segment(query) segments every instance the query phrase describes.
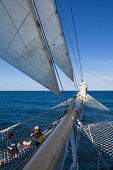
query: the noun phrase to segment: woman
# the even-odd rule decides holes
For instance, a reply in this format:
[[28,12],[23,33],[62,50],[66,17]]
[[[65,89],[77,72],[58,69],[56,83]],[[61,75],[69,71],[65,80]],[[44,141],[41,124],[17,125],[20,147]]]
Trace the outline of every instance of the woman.
[[34,140],[27,142],[24,141],[23,144],[26,145],[33,145],[37,147],[39,146],[43,139],[43,135],[39,127],[40,126],[37,126],[34,128],[35,132],[31,134],[31,138],[33,136],[36,138]]
[[14,133],[10,133],[9,135],[9,139],[7,141],[7,146],[8,150],[10,153],[11,154],[11,158],[16,159],[17,157],[17,144],[16,146],[17,141],[21,141],[18,139],[14,138]]

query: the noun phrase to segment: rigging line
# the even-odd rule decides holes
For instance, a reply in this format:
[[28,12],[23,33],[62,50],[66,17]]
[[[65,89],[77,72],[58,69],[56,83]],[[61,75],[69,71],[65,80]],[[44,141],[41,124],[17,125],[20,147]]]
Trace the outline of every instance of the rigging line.
[[[61,101],[60,101],[58,97],[57,96],[56,94],[55,96],[56,98],[61,105],[61,102],[62,101],[63,102],[66,102],[64,101],[63,100],[62,98],[61,95],[59,95],[60,99],[61,99]],[[67,109],[66,105],[63,105],[64,109],[67,110]],[[67,100],[66,103],[67,105]]]
[[73,71],[74,75],[73,73],[74,79],[74,85],[77,89],[78,90],[79,89],[78,86],[75,74]]
[[[38,11],[35,3],[34,0],[33,1],[34,9],[35,9],[38,19],[40,26],[43,36],[44,39],[47,47],[47,49],[51,58],[51,61],[50,61],[53,66],[54,69],[55,67],[54,60],[53,59],[50,48],[49,47],[47,39],[42,25]],[[60,81],[60,79],[58,75],[58,72],[57,73],[57,75],[58,77]],[[61,80],[60,83],[61,85]],[[61,86],[62,88],[62,85]]]
[[[40,18],[36,5],[34,0],[33,0],[33,4],[38,18],[40,25],[43,35],[44,39],[46,43],[47,48],[51,58],[52,62],[51,62],[53,66],[54,67],[59,81],[64,95],[66,101],[67,101],[65,93],[60,79],[58,72],[56,68],[56,66],[54,62],[54,60],[52,56],[51,50],[50,50],[48,42],[43,28]],[[68,103],[67,104],[68,106]]]
[[103,107],[110,112],[113,113],[113,112],[101,103],[90,95],[89,95],[94,101]]
[[[58,72],[56,68],[55,63],[53,63],[54,65],[55,70],[57,74],[58,78],[60,82],[60,83],[64,96],[67,106],[68,106],[68,104],[65,93],[63,87],[63,86],[60,79]],[[59,95],[63,102],[63,99],[61,95],[62,94]]]
[[[63,10],[64,12],[63,6],[61,0],[59,3],[60,10],[62,11],[61,14],[63,18],[66,30],[70,44],[72,52],[73,52],[73,54],[76,64],[80,77],[81,76],[80,69],[78,65],[78,64],[75,54],[72,41],[69,31],[69,29],[65,18],[64,14]],[[61,1],[61,6],[60,4]],[[74,70],[73,71],[74,73]]]
[[[74,82],[75,88],[77,87],[78,88],[77,81],[76,81],[76,78],[74,79],[75,82]],[[70,44],[71,44],[71,38],[70,38],[70,34],[68,34],[68,37],[70,41]],[[73,69],[73,76],[75,77],[75,74]],[[62,27],[61,21],[60,21],[61,27]],[[64,39],[66,44],[66,41],[64,36]],[[72,50],[74,55],[74,50]],[[59,20],[60,20],[60,16],[59,16]],[[67,33],[69,33],[67,29]],[[57,8],[57,5],[56,5],[56,8]],[[63,28],[62,28],[62,31],[63,31]],[[68,50],[68,47],[66,46]],[[79,67],[78,67],[78,70],[79,70]],[[67,26],[66,28],[68,28]],[[58,8],[57,11],[58,11]],[[65,17],[64,20],[65,20]],[[63,14],[62,15],[63,16]],[[67,44],[66,45],[67,45]],[[69,50],[68,51],[69,51]],[[78,66],[78,65],[77,65]],[[76,85],[75,84],[76,84]]]
[[75,37],[77,48],[79,60],[80,67],[81,73],[81,80],[83,80],[83,75],[81,63],[80,54],[78,43],[77,35],[75,25],[73,14],[71,2],[71,0],[69,0],[71,12],[72,19],[74,30],[75,35],[74,33]]
[[73,81],[74,84],[72,84],[71,80],[67,77],[69,76],[66,76],[69,82],[73,89],[74,91],[76,87],[75,83]]

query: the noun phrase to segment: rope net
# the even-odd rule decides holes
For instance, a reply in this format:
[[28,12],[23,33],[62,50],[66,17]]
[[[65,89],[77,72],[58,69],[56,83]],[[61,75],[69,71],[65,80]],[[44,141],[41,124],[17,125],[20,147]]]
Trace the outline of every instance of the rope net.
[[72,129],[66,143],[63,151],[59,160],[56,170],[59,169],[59,170],[66,169],[93,170],[112,170],[113,168],[113,123],[112,118],[113,120],[113,115],[111,111],[92,97],[93,96],[87,95],[88,99],[82,106],[82,110],[83,120],[80,125],[76,120],[74,124],[74,129]]
[[[46,139],[51,133],[57,125],[58,124],[53,124],[54,121],[61,119],[61,117],[63,117],[65,109],[67,109],[59,105],[59,107],[55,107],[52,109],[42,113],[27,120],[10,127],[4,130],[0,131],[0,169],[9,169],[7,170],[14,169],[22,168],[25,164],[33,155],[37,150],[38,148],[34,146],[30,145],[29,146],[23,145],[23,141],[30,141],[34,139],[30,135],[33,131],[34,127],[38,125],[41,129],[44,136],[44,139],[42,143],[46,140]],[[18,150],[18,159],[16,160],[12,159],[10,153],[8,152],[7,145],[8,134],[10,133],[13,132],[15,136],[15,138],[19,139],[22,141],[19,143]],[[41,146],[40,144],[39,148]],[[50,118],[51,116],[51,120]]]
[[78,153],[78,157],[77,161],[79,169],[84,170],[82,169],[93,170],[99,169],[102,170],[113,169],[113,123],[112,118],[113,120],[113,115],[111,111],[92,97],[89,95],[88,94],[88,99],[84,104],[84,120],[82,123],[81,129],[79,126],[78,128],[80,132],[81,133],[80,138]]

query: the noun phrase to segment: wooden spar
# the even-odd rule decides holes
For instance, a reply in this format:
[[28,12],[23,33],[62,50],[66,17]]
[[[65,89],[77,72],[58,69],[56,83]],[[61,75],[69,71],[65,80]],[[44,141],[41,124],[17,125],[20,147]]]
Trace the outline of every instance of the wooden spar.
[[64,117],[58,125],[53,132],[43,144],[31,159],[23,169],[26,170],[38,170],[36,169],[43,170],[47,170],[47,169],[51,170],[55,169],[57,163],[60,157],[62,151],[64,147],[65,142],[73,125],[75,118],[76,117],[75,112],[70,110]]
[[[65,115],[61,121],[52,133],[42,145],[39,149],[33,156],[30,160],[25,166],[23,169],[24,170],[38,170],[36,169],[43,170],[47,170],[47,169],[51,170],[55,169],[56,166],[61,154],[65,144],[65,142],[69,135],[71,129],[76,118],[76,114],[74,110],[71,110],[69,109],[66,115]],[[78,98],[76,99],[79,104],[83,101],[82,100],[81,98]]]

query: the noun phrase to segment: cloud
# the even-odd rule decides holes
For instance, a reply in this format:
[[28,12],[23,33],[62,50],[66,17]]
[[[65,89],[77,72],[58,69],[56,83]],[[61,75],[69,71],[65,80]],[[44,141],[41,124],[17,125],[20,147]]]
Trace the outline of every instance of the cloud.
[[99,83],[107,83],[105,82],[109,83],[113,83],[113,75],[107,75],[109,76],[105,75],[96,75],[92,76],[90,75],[86,75],[85,77],[85,81],[86,79],[89,83],[90,82],[94,83],[92,82]]
[[108,61],[104,62],[100,62],[99,64],[102,66],[113,66],[113,61]]
[[84,78],[87,83],[90,90],[113,90],[113,75],[93,75],[93,76],[89,74],[85,74],[84,77]]

